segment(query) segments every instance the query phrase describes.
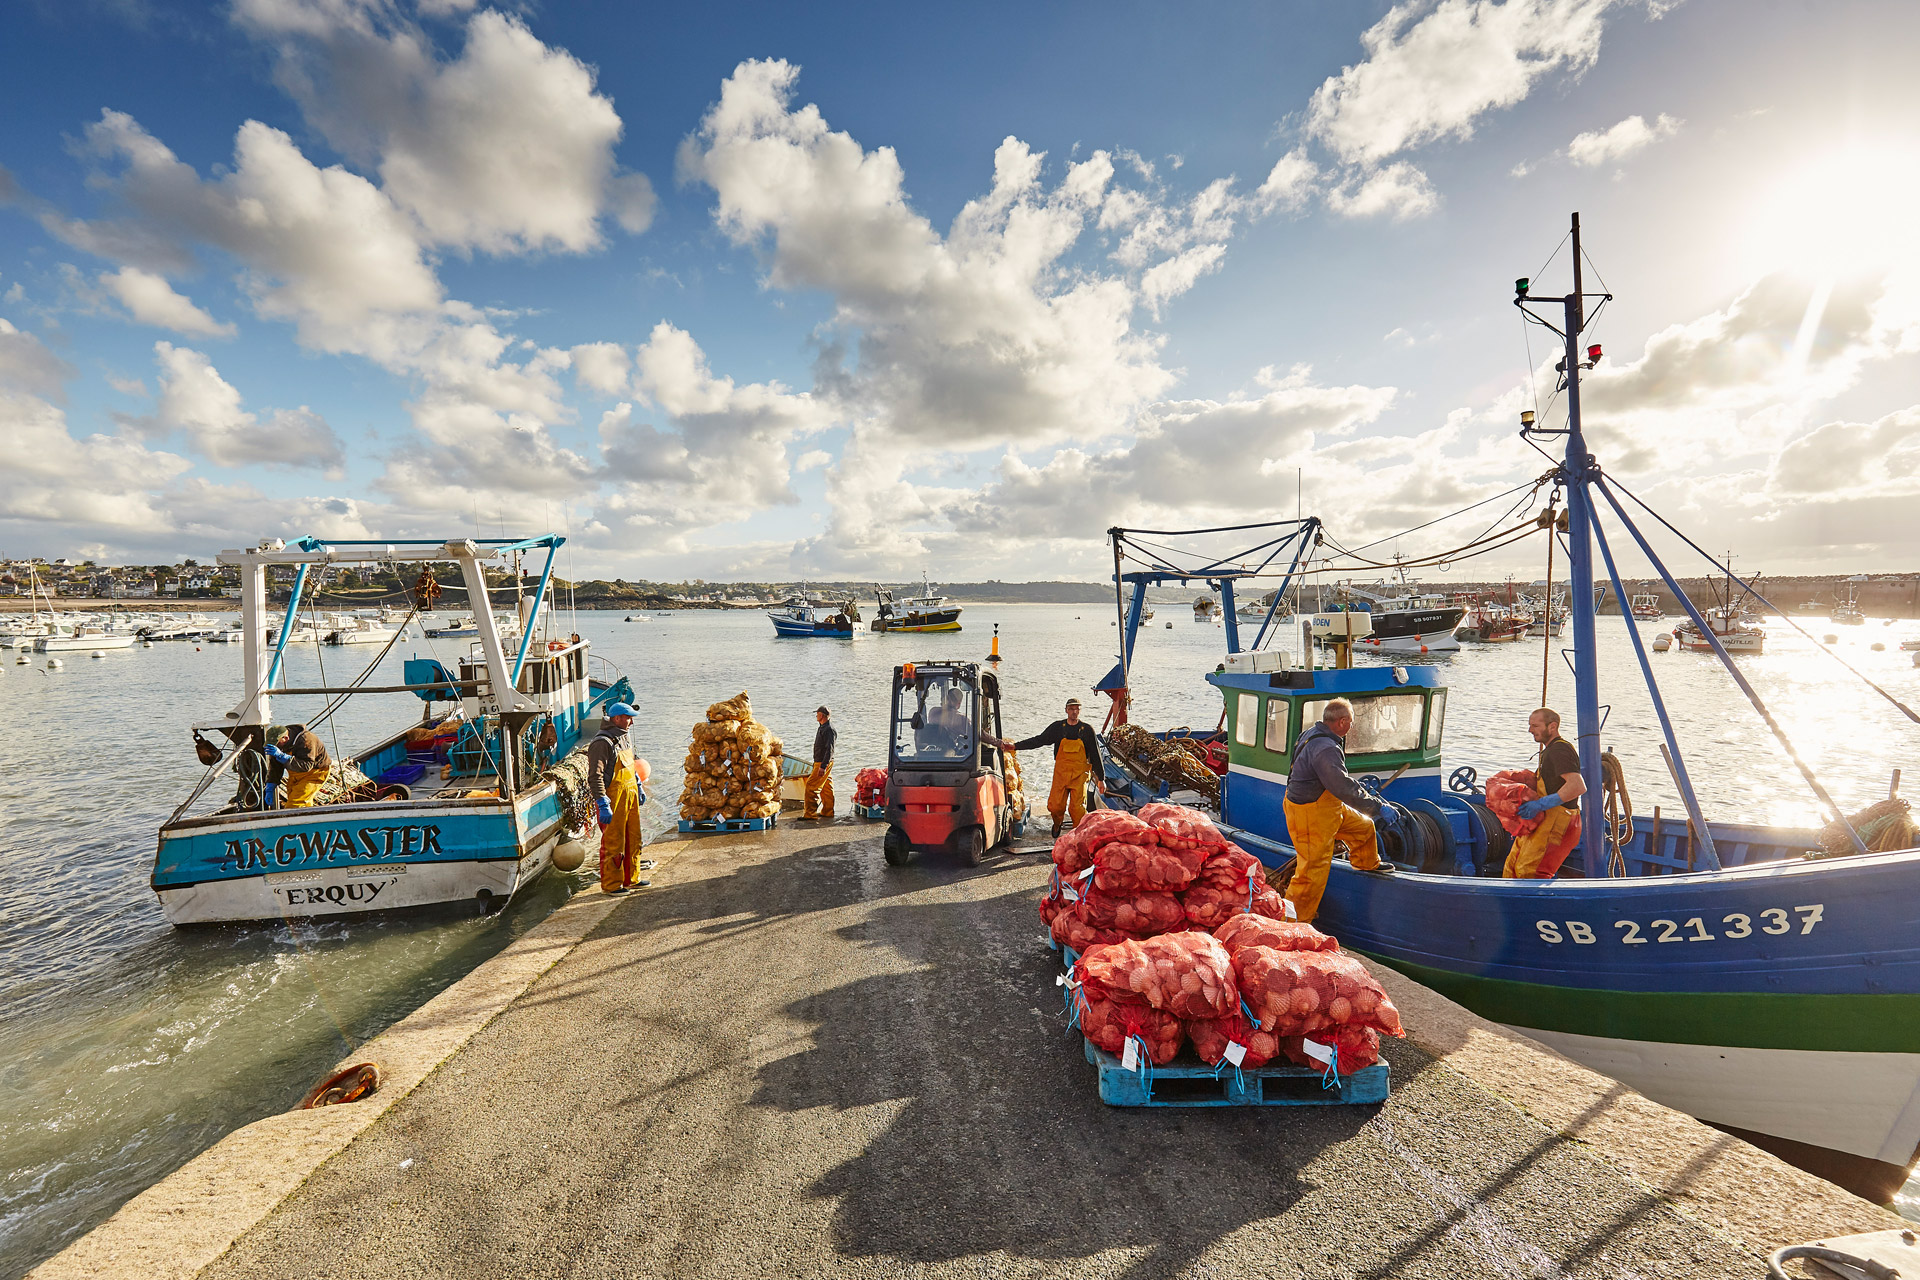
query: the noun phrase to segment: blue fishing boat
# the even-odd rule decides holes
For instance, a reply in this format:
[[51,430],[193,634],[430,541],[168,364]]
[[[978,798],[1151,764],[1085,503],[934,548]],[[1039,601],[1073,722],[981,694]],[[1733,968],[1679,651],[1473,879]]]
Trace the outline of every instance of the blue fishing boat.
[[[168,921],[180,925],[334,915],[462,902],[495,911],[550,867],[555,847],[585,829],[583,802],[561,782],[571,752],[597,729],[599,709],[610,701],[632,699],[631,685],[577,637],[554,631],[546,607],[558,535],[526,539],[375,543],[304,538],[291,544],[269,539],[252,550],[220,552],[218,563],[239,573],[244,637],[243,695],[232,711],[193,727],[205,774],[160,829],[151,883]],[[520,600],[517,644],[505,641],[490,614],[477,615],[479,639],[442,655],[408,658],[402,685],[371,685],[367,679],[404,632],[403,627],[355,679],[311,687],[288,687],[282,682],[285,647],[308,591],[332,565],[421,565],[414,614],[429,608],[439,591],[430,564],[450,561],[475,600],[487,600],[486,571],[506,567],[544,549],[546,557],[537,588]],[[266,768],[257,742],[273,728],[274,697],[327,696],[326,708],[299,722],[314,730],[347,697],[401,695],[413,707],[384,738],[333,762],[312,805],[276,808],[276,792],[243,785],[227,800],[233,776]],[[267,572],[282,565],[296,568],[285,616],[270,624],[267,614]]]
[[[1579,843],[1554,879],[1501,879],[1508,840],[1472,767],[1447,771],[1441,756],[1449,703],[1436,666],[1350,666],[1350,643],[1331,667],[1318,666],[1310,643],[1282,653],[1266,624],[1245,652],[1230,632],[1230,658],[1205,678],[1221,693],[1229,758],[1218,807],[1224,829],[1273,867],[1293,858],[1281,803],[1295,744],[1334,696],[1354,703],[1354,727],[1346,740],[1349,768],[1385,802],[1376,833],[1397,874],[1384,877],[1335,860],[1317,921],[1353,950],[1391,965],[1486,1017],[1517,1029],[1657,1100],[1716,1124],[1882,1203],[1903,1183],[1920,1149],[1920,853],[1902,803],[1890,799],[1870,830],[1839,810],[1642,532],[1627,503],[1699,552],[1699,547],[1601,471],[1580,430],[1579,377],[1602,353],[1579,342],[1596,295],[1581,292],[1578,216],[1574,219],[1572,292],[1544,299],[1518,281],[1521,308],[1554,307],[1568,419],[1554,431],[1522,415],[1529,440],[1564,436],[1563,460],[1543,478],[1555,492],[1529,536],[1555,536],[1569,574],[1578,750],[1586,791],[1579,808]],[[1823,830],[1705,820],[1637,628],[1625,628],[1661,728],[1651,741],[1608,745],[1661,754],[1682,798],[1683,816],[1633,814],[1615,762],[1602,750],[1594,550],[1618,599],[1629,600],[1596,507],[1601,503],[1648,561],[1787,752],[1830,821]],[[1147,585],[1200,579],[1220,591],[1230,628],[1234,584],[1294,550],[1286,582],[1323,534],[1315,518],[1255,525],[1273,540],[1249,552],[1178,564],[1166,551],[1170,536],[1226,531],[1112,531],[1122,620],[1121,661],[1101,684],[1125,708],[1132,646]],[[1151,788],[1111,764],[1106,792],[1123,804],[1150,798]],[[1872,684],[1912,721],[1920,716]],[[1766,613],[1783,613],[1742,584]]]
[[767,612],[779,637],[793,637],[852,638],[855,622],[859,620],[859,610],[853,602],[835,603],[797,597]]

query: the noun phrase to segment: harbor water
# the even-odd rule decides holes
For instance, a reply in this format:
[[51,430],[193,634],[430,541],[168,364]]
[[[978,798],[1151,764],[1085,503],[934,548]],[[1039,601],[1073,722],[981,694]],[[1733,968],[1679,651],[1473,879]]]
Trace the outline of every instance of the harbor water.
[[[0,650],[0,1023],[0,1278],[18,1275],[235,1128],[293,1105],[323,1070],[522,934],[592,876],[551,874],[493,918],[460,908],[417,915],[173,930],[147,887],[156,829],[200,777],[187,726],[218,717],[239,699],[240,646],[175,643],[20,666]],[[671,828],[690,727],[710,702],[749,690],[757,713],[802,759],[810,752],[816,705],[829,705],[840,734],[835,783],[847,812],[858,767],[882,763],[889,671],[903,659],[985,658],[993,623],[1001,623],[1004,703],[1011,736],[1037,733],[1077,694],[1097,725],[1106,704],[1088,688],[1115,660],[1114,610],[1092,605],[969,605],[961,633],[779,641],[758,612],[583,613],[567,621],[630,677],[637,694],[636,748],[656,769],[644,818],[650,838]],[[1808,762],[1848,810],[1886,797],[1891,769],[1914,764],[1915,726],[1781,621],[1768,619],[1767,653],[1738,660]],[[1817,826],[1817,809],[1792,765],[1712,657],[1674,653],[1651,655],[1707,815],[1715,819]],[[1450,689],[1444,763],[1490,771],[1529,763],[1526,714],[1539,703],[1544,658],[1551,703],[1572,719],[1568,642],[1534,640],[1434,656]],[[1219,695],[1199,677],[1222,658],[1224,631],[1171,604],[1142,633],[1134,664],[1134,718],[1148,728],[1213,727]],[[1657,750],[1658,728],[1625,638],[1626,619],[1600,619],[1604,745],[1621,756],[1636,811],[1682,812]],[[1898,647],[1920,624],[1839,628],[1846,658],[1908,703],[1920,697],[1920,671]],[[420,712],[410,694],[352,699],[322,730],[329,748],[347,755]],[[289,659],[288,682],[344,684],[375,652],[308,648]],[[464,642],[409,640],[396,645],[376,683],[398,683],[401,658],[460,654]],[[1046,758],[1023,759],[1037,812],[1050,782]],[[318,710],[318,700],[277,699],[274,719],[289,723]],[[1897,1208],[1920,1218],[1912,1183]],[[1636,624],[1648,638],[1674,621]]]

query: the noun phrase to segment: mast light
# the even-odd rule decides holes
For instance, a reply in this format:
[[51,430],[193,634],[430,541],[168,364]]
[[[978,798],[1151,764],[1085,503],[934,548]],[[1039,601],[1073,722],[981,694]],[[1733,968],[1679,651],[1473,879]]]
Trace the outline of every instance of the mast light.
[[1521,424],[1524,430],[1530,428],[1535,424],[1536,415],[1534,411],[1530,410],[1523,410],[1520,416]]
[[1530,287],[1530,279],[1525,277],[1516,279],[1515,284],[1515,291],[1517,296],[1523,298],[1527,297]]
[[1587,349],[1587,355],[1589,362],[1598,362],[1602,357],[1602,346],[1599,344],[1592,344]]

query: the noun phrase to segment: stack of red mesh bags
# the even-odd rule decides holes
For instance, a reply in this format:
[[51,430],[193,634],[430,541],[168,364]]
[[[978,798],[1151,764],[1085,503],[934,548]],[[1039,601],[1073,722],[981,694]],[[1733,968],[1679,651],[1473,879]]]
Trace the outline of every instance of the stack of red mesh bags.
[[1094,946],[1076,964],[1073,975],[1081,1030],[1093,1044],[1111,1053],[1123,1054],[1127,1039],[1139,1038],[1151,1063],[1164,1066],[1178,1054],[1189,1022],[1223,1018],[1239,1005],[1230,955],[1214,938],[1204,932],[1190,931]]
[[887,769],[874,767],[860,769],[856,775],[855,803],[871,807],[884,805],[887,780]]
[[1485,787],[1487,806],[1499,819],[1503,827],[1513,836],[1525,836],[1538,827],[1540,820],[1519,818],[1518,810],[1521,805],[1536,798],[1535,774],[1528,770],[1511,770],[1494,773],[1488,780]]
[[1336,941],[1307,924],[1243,915],[1230,919],[1215,935],[1232,957],[1238,993],[1262,1032],[1275,1037],[1278,1052],[1302,1066],[1321,1066],[1304,1050],[1307,1037],[1336,1051],[1339,1073],[1348,1074],[1377,1062],[1379,1034],[1403,1035],[1398,1013],[1391,1000],[1359,961],[1340,953]]
[[1096,810],[1056,840],[1052,854],[1056,869],[1052,888],[1039,909],[1055,940],[1080,952],[1091,946],[1144,938],[1197,925],[1210,930],[1234,915],[1252,909],[1280,916],[1287,908],[1266,882],[1258,860],[1229,843],[1202,812],[1181,806],[1149,803],[1134,814],[1116,810]]

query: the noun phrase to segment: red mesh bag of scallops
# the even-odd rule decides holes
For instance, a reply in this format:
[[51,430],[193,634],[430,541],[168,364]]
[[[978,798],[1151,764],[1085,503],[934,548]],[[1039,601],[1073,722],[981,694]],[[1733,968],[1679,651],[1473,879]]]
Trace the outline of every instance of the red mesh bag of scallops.
[[1086,922],[1074,903],[1056,912],[1049,924],[1050,934],[1056,943],[1082,953],[1095,946],[1129,940],[1129,936],[1125,931],[1109,926],[1097,926]]
[[1211,855],[1227,847],[1227,841],[1203,812],[1188,807],[1162,803],[1141,806],[1136,817],[1155,831],[1160,845]]
[[1211,935],[1198,932],[1181,932],[1107,946],[1097,946],[1083,954],[1075,969],[1075,977],[1089,988],[1122,1000],[1137,999],[1184,1019],[1222,1018],[1238,1009],[1238,998],[1230,955]]
[[[1349,1025],[1326,1028],[1313,1034],[1311,1039],[1335,1052],[1335,1068],[1340,1075],[1349,1075],[1379,1062],[1379,1033],[1373,1026]],[[1279,1037],[1279,1053],[1299,1066],[1323,1070],[1325,1065],[1307,1052],[1304,1042],[1307,1037]]]
[[1244,1055],[1237,1065],[1251,1068],[1265,1065],[1278,1055],[1281,1049],[1281,1039],[1272,1033],[1259,1030],[1237,1009],[1232,1015],[1223,1018],[1188,1020],[1185,1025],[1187,1036],[1199,1057],[1211,1066],[1227,1058],[1230,1043],[1241,1045]]
[[1089,887],[1072,910],[1086,925],[1099,929],[1117,929],[1132,937],[1142,938],[1179,929],[1185,924],[1184,912],[1177,894],[1148,890],[1110,891]]
[[1264,946],[1279,951],[1315,951],[1338,952],[1338,942],[1309,924],[1269,917],[1257,914],[1243,914],[1233,917],[1213,932],[1230,954],[1250,946]]
[[1230,844],[1208,857],[1197,875],[1182,893],[1182,902],[1187,920],[1192,924],[1214,931],[1232,917],[1249,911],[1280,918],[1288,909],[1285,899],[1266,883],[1263,867],[1257,858]]
[[1147,890],[1177,892],[1187,888],[1201,871],[1208,858],[1196,848],[1134,843],[1117,839],[1100,846],[1093,855],[1095,870],[1094,883],[1099,889],[1116,891]]
[[1176,1058],[1184,1039],[1184,1025],[1178,1017],[1146,1005],[1115,1000],[1085,988],[1076,992],[1076,1009],[1079,1030],[1096,1046],[1112,1054],[1124,1056],[1126,1040],[1137,1037],[1144,1045],[1148,1060],[1155,1065],[1164,1065]]
[[1103,809],[1088,813],[1071,829],[1055,840],[1051,857],[1062,877],[1073,875],[1093,865],[1096,852],[1104,845],[1118,840],[1137,845],[1153,845],[1159,842],[1159,834],[1144,822],[1121,810]]
[[1403,1035],[1397,1010],[1384,991],[1358,961],[1334,951],[1280,951],[1268,946],[1245,945],[1232,955],[1238,990],[1263,1029],[1284,1036],[1313,1035],[1324,1027],[1346,1025],[1371,1026],[1390,1035]]

